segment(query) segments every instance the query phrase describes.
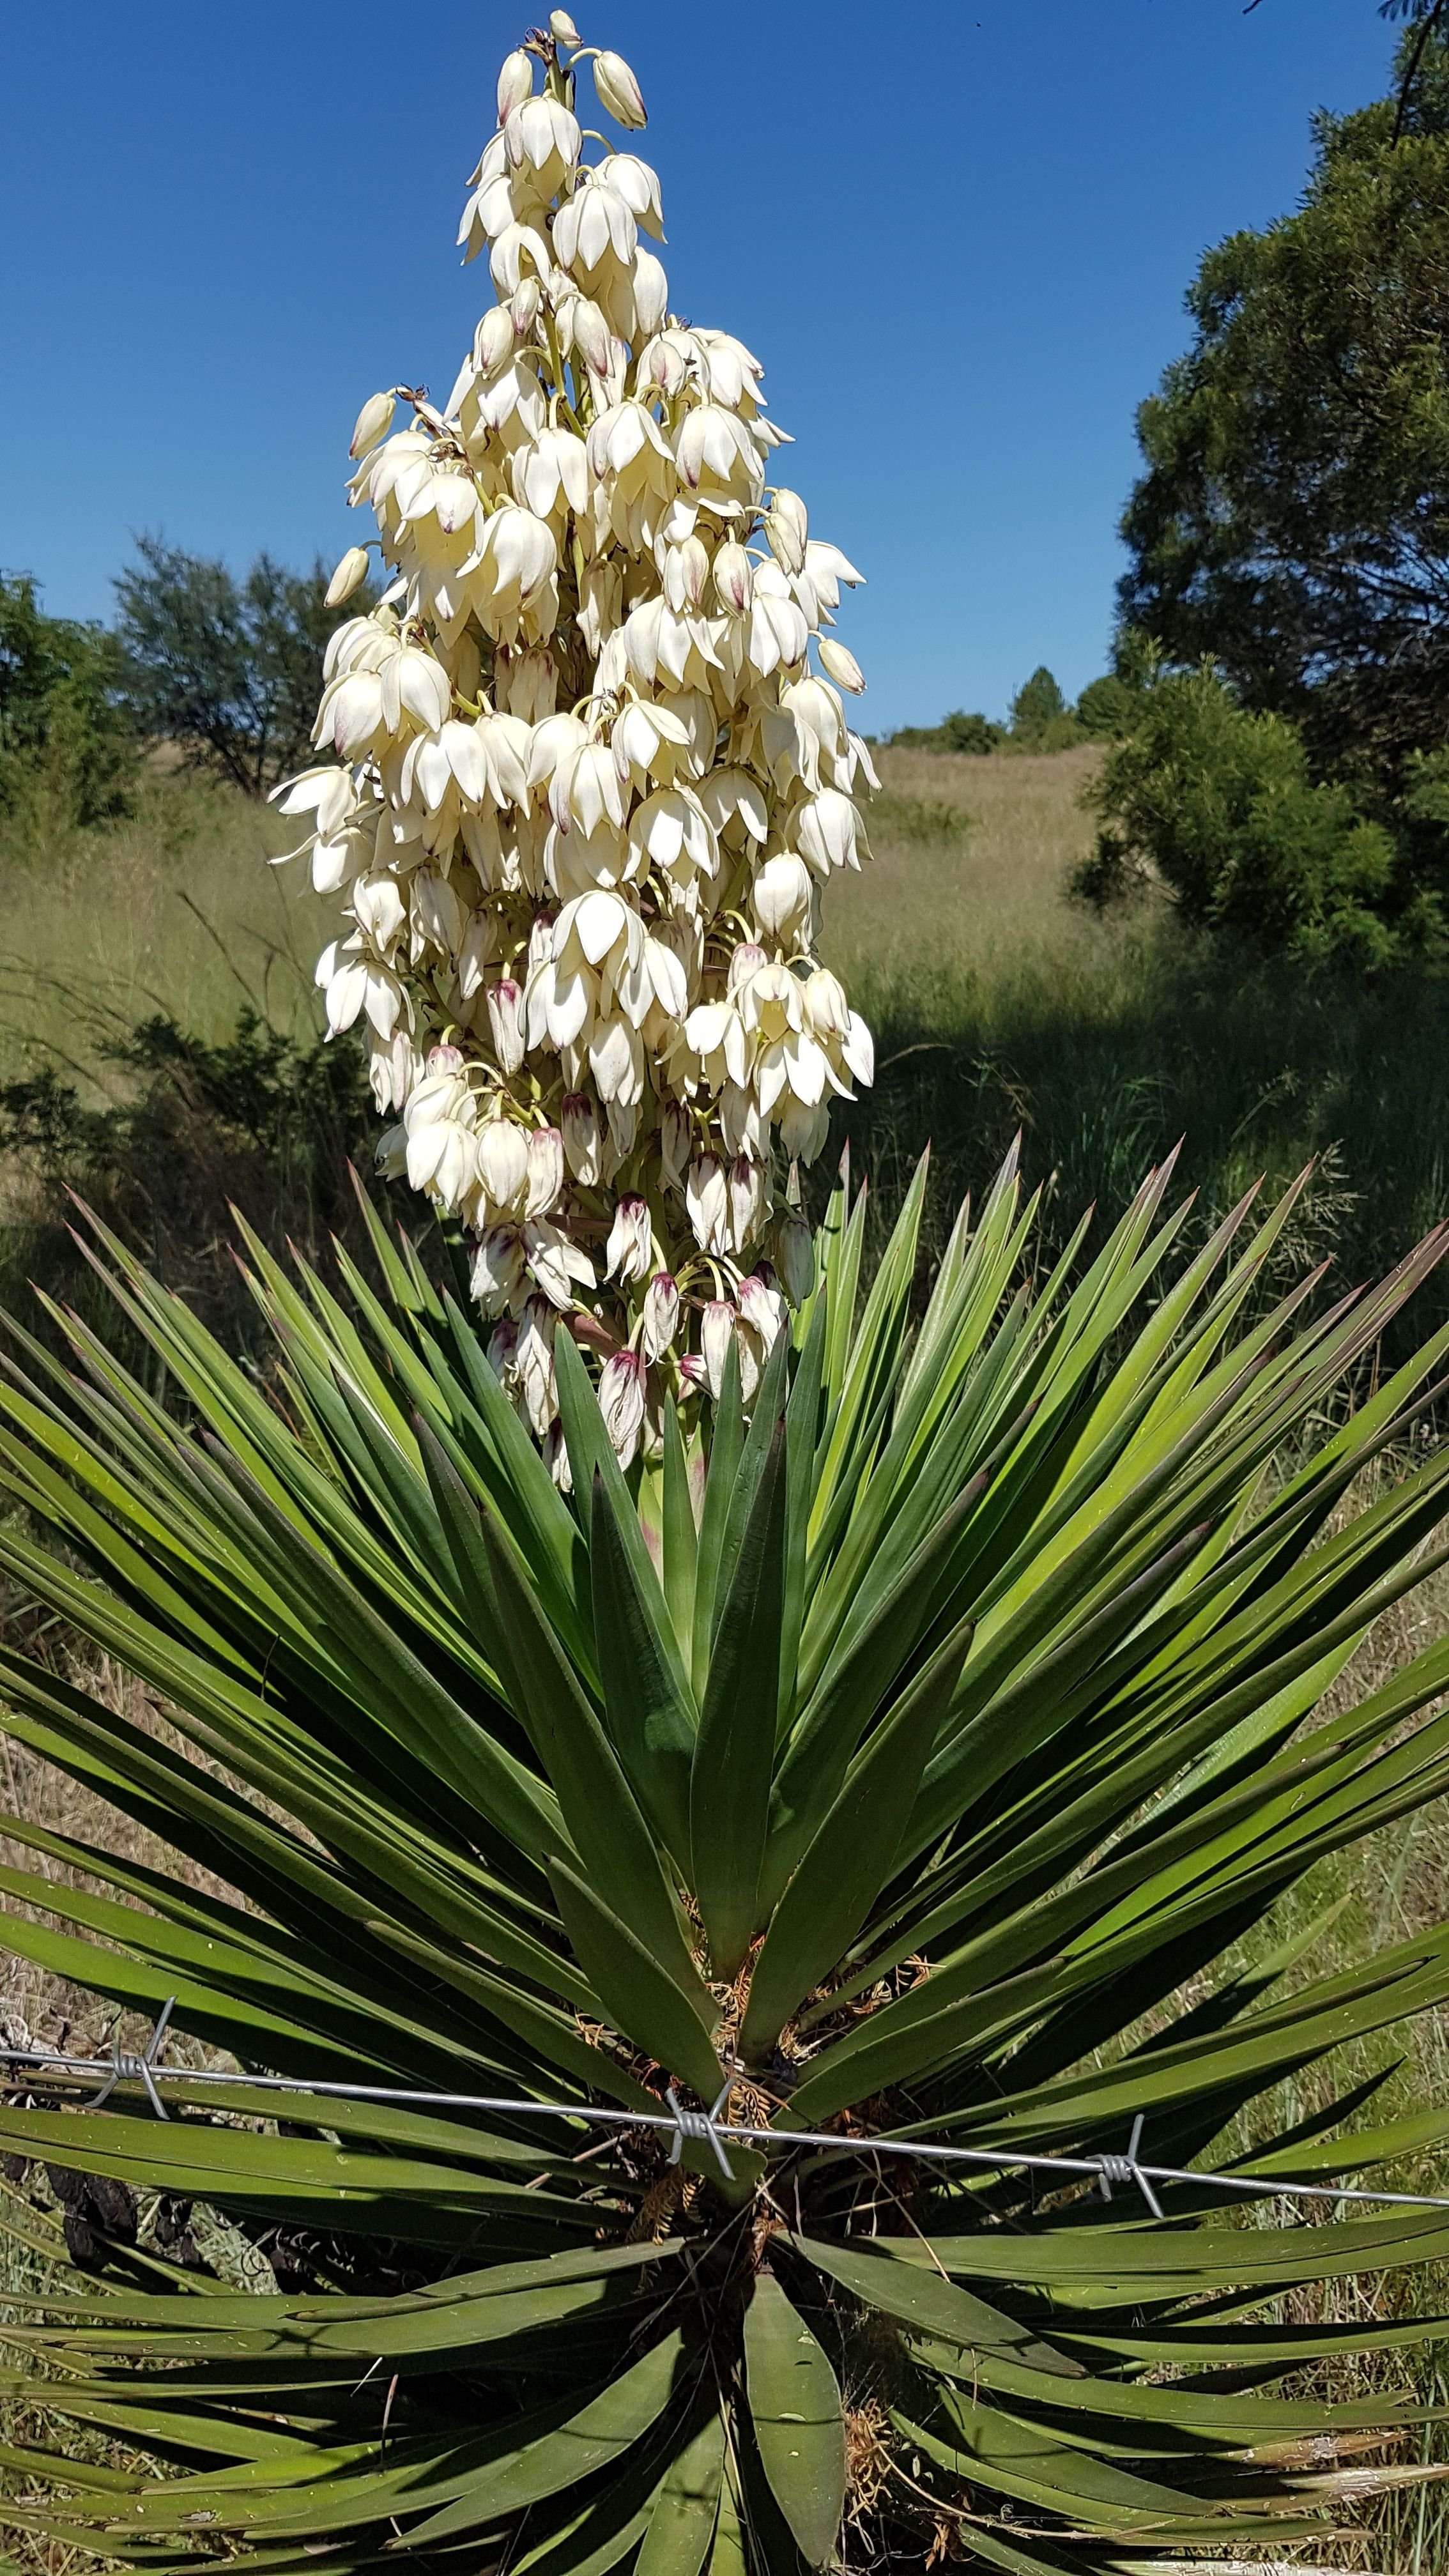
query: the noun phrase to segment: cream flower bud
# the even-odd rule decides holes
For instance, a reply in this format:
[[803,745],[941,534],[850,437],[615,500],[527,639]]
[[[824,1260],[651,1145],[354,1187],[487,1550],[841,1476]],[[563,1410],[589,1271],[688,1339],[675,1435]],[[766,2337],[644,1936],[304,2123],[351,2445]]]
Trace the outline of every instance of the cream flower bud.
[[664,1102],[660,1115],[660,1144],[661,1158],[667,1183],[675,1189],[682,1189],[690,1152],[691,1138],[691,1123],[688,1111],[680,1101],[670,1098]]
[[686,1203],[692,1229],[701,1250],[722,1253],[727,1249],[729,1214],[728,1186],[723,1166],[716,1155],[708,1154],[696,1158],[690,1167],[686,1184]]
[[533,330],[543,303],[542,289],[536,276],[523,278],[509,301],[508,311],[515,339],[526,340]]
[[501,1071],[507,1076],[517,1071],[523,1060],[525,1049],[522,989],[513,979],[505,978],[488,990],[487,1005],[495,1058]]
[[828,676],[839,685],[854,694],[861,694],[866,688],[865,678],[855,657],[834,638],[825,637],[818,639],[817,647],[821,664]]
[[473,1259],[470,1284],[473,1296],[486,1313],[498,1314],[508,1305],[523,1279],[525,1258],[522,1236],[516,1226],[493,1226],[482,1236]]
[[714,559],[714,583],[721,606],[728,614],[742,616],[749,611],[753,594],[753,568],[744,546],[732,540],[720,547]]
[[628,128],[642,128],[647,122],[647,116],[639,86],[632,69],[617,53],[605,49],[593,62],[594,85],[601,105],[619,123]]
[[758,1274],[751,1274],[741,1279],[736,1294],[741,1319],[759,1338],[767,1354],[785,1324],[785,1310],[779,1291]]
[[741,1153],[731,1163],[728,1182],[729,1230],[733,1250],[741,1253],[755,1238],[765,1215],[765,1176],[760,1166]]
[[803,1005],[806,1024],[812,1035],[823,1040],[847,1035],[850,1024],[850,1012],[845,993],[837,978],[827,969],[819,968],[809,976],[804,984]]
[[571,312],[571,344],[592,372],[601,376],[607,374],[613,361],[613,342],[607,321],[597,304],[587,297],[579,297],[573,304]]
[[597,1186],[602,1170],[602,1147],[597,1108],[588,1094],[574,1092],[565,1096],[560,1113],[563,1146],[569,1169],[576,1180],[586,1187]]
[[599,1404],[606,1431],[622,1466],[628,1468],[636,1453],[645,1413],[645,1363],[638,1353],[625,1349],[612,1354],[602,1370],[599,1388]]
[[395,414],[395,398],[392,391],[376,393],[365,402],[358,415],[349,450],[351,457],[357,458],[378,444],[387,434]]
[[514,108],[530,97],[533,91],[533,71],[531,59],[525,51],[518,49],[506,56],[500,70],[497,89],[497,112],[499,126],[503,125]]
[[346,551],[335,568],[325,594],[325,604],[330,608],[340,607],[362,584],[368,573],[368,554],[366,548],[354,546]]
[[523,1131],[505,1116],[488,1119],[478,1131],[476,1141],[476,1160],[480,1180],[489,1203],[499,1208],[514,1208],[522,1198],[528,1181],[529,1167],[528,1147]]
[[529,1217],[546,1214],[555,1206],[563,1190],[565,1175],[563,1138],[558,1127],[551,1126],[533,1131],[529,1138],[527,1150],[527,1189],[524,1213]]
[[778,1267],[791,1303],[798,1306],[812,1294],[815,1286],[815,1268],[811,1232],[808,1222],[799,1207],[787,1206],[783,1213],[776,1236]]
[[506,305],[493,307],[479,324],[474,343],[474,357],[480,372],[486,377],[492,377],[514,353],[516,336],[511,310]]
[[736,945],[731,955],[728,976],[728,992],[732,995],[758,971],[768,964],[767,951],[756,942],[742,941]]
[[658,1359],[673,1343],[679,1326],[681,1303],[676,1281],[666,1270],[653,1275],[645,1296],[642,1315],[642,1345],[649,1360]]
[[791,935],[808,919],[811,900],[810,878],[803,861],[794,855],[778,854],[764,863],[751,890],[750,901],[757,921],[765,932],[782,939]]
[[518,1333],[514,1365],[528,1420],[537,1437],[543,1438],[558,1411],[553,1355],[557,1314],[547,1298],[536,1293],[525,1300]]
[[765,518],[765,535],[776,560],[787,574],[798,574],[804,566],[808,526],[808,517],[804,503],[793,491],[783,488],[774,495],[773,503]]
[[653,1263],[652,1232],[647,1202],[639,1194],[625,1193],[617,1203],[606,1250],[605,1271],[607,1276],[617,1275],[624,1286],[636,1284],[648,1276]]
[[705,1305],[701,1329],[701,1349],[707,1385],[712,1396],[717,1400],[720,1396],[729,1349],[735,1333],[737,1318],[733,1307],[727,1300],[711,1300]]
[[463,1051],[453,1044],[440,1043],[429,1050],[426,1060],[426,1071],[429,1076],[461,1072],[466,1062]]
[[556,9],[550,13],[549,29],[556,41],[570,49],[577,49],[581,40],[573,19],[566,10]]
[[668,281],[663,265],[654,254],[641,247],[635,251],[632,272],[632,284],[637,340],[651,337],[664,323],[668,308]]
[[487,1360],[495,1375],[502,1381],[514,1364],[518,1339],[518,1327],[511,1318],[505,1317],[496,1324],[486,1346]]

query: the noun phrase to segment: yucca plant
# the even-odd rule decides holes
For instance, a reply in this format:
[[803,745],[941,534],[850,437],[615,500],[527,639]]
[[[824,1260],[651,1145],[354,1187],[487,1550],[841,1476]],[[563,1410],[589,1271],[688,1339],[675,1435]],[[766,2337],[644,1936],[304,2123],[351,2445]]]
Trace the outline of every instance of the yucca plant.
[[[1286,2293],[1449,2256],[1449,2210],[1398,2208],[1315,2223],[1193,2183],[1163,2185],[1161,2222],[1132,2190],[1014,2171],[1011,2153],[1114,2154],[1144,2114],[1143,2160],[1329,2182],[1434,2147],[1449,2112],[1337,2135],[1365,2088],[1286,2129],[1271,2107],[1280,2079],[1449,1998],[1449,1930],[1316,1977],[1310,1939],[1213,1972],[1305,1870],[1449,1783],[1448,1644],[1358,1704],[1318,1708],[1376,1615],[1439,1561],[1449,1452],[1385,1476],[1449,1334],[1333,1424],[1332,1397],[1444,1244],[1435,1236],[1383,1286],[1318,1317],[1264,1285],[1286,1207],[1253,1228],[1246,1203],[1181,1267],[1161,1169],[1084,1267],[1080,1241],[1033,1286],[1033,1220],[1009,1165],[975,1221],[964,1211],[913,1324],[921,1174],[864,1295],[864,1198],[836,1193],[805,1299],[744,1419],[736,1370],[688,1440],[667,1408],[662,1461],[621,1473],[582,1360],[558,1337],[571,1495],[553,1481],[454,1297],[374,1218],[378,1276],[287,1274],[254,1242],[249,1277],[277,1350],[264,1387],[112,1241],[97,1255],[176,1396],[170,1410],[77,1325],[73,1372],[24,1335],[3,1397],[4,1569],[72,1631],[140,1678],[175,1739],[12,1647],[0,1657],[7,1730],[235,1892],[219,1895],[9,1817],[39,1867],[3,1870],[11,1950],[185,2036],[162,2123],[133,2078],[95,2110],[57,2079],[16,2072],[0,2135],[8,2154],[97,2178],[85,2273],[11,2302],[5,2384],[78,2432],[6,2452],[6,2524],[143,2568],[383,2566],[666,2574],[959,2560],[1014,2571],[1168,2571],[1206,2555],[1261,2569],[1324,2533],[1378,2475],[1356,2455],[1424,2418],[1407,2397],[1334,2405],[1304,2382],[1327,2352],[1401,2350],[1437,2330],[1384,2309],[1353,2331],[1292,2322]],[[243,2292],[168,2255],[153,2214],[215,2211],[270,2256],[278,2285]],[[723,2118],[855,2143],[713,2152],[645,2124],[669,2088],[703,2107],[727,2084]],[[577,2116],[309,2096],[319,2082],[574,2106]],[[986,2170],[870,2156],[872,2136],[999,2148]],[[296,2079],[288,2096],[208,2081],[227,2062]],[[21,2188],[9,2223],[46,2247],[54,2224]],[[596,2105],[641,2113],[640,2126],[590,2127]]]

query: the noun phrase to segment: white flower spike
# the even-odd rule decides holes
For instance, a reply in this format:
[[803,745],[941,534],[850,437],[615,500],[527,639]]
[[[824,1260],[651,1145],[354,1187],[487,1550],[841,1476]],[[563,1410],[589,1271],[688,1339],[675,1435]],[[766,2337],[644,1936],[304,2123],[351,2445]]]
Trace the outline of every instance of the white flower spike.
[[[305,818],[313,887],[336,901],[338,933],[317,966],[330,1030],[361,1037],[385,1133],[381,1160],[469,1236],[473,1293],[490,1324],[489,1360],[565,1486],[553,1363],[559,1328],[597,1356],[603,1413],[621,1461],[658,1457],[662,1402],[718,1398],[731,1349],[746,1404],[814,1268],[795,1166],[823,1149],[832,1105],[872,1079],[871,1036],[813,947],[827,879],[870,855],[856,791],[874,776],[842,703],[865,685],[855,658],[826,630],[859,571],[837,547],[812,535],[805,500],[767,479],[782,435],[765,417],[759,361],[733,337],[670,316],[658,177],[633,151],[586,153],[574,82],[586,62],[602,109],[631,133],[646,122],[639,80],[618,53],[588,46],[562,9],[505,57],[497,83],[498,125],[475,170],[459,236],[470,259],[486,252],[496,292],[443,409],[400,387],[367,399],[353,431],[351,501],[375,516],[386,583],[378,606],[346,617],[329,645],[315,737],[322,761],[283,791],[283,811]],[[369,551],[359,544],[337,566],[327,598],[341,609],[367,578]]]

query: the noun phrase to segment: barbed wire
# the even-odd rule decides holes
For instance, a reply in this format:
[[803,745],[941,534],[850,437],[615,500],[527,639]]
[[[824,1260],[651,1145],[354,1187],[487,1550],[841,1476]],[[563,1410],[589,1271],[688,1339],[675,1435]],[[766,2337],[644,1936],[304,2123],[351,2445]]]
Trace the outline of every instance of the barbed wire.
[[47,2083],[99,2083],[85,2109],[105,2107],[123,2085],[139,2085],[156,2117],[169,2118],[159,2087],[170,2083],[387,2106],[567,2121],[622,2130],[646,2128],[672,2136],[669,2164],[678,2165],[689,2142],[708,2145],[728,2181],[738,2179],[728,2159],[730,2145],[790,2151],[799,2148],[1002,2172],[1021,2172],[1095,2181],[1104,2199],[1112,2200],[1115,2186],[1136,2188],[1154,2219],[1166,2218],[1156,2186],[1171,2183],[1241,2197],[1267,2197],[1285,2201],[1449,2210],[1449,2195],[1400,2192],[1329,2183],[1296,2182],[1269,2175],[1196,2170],[1146,2162],[1140,2153],[1146,2113],[1136,2112],[1126,2152],[1076,2155],[1032,2153],[1009,2145],[964,2147],[950,2141],[757,2126],[720,2117],[736,2084],[750,2081],[747,2068],[721,2064],[721,2086],[709,2109],[683,2106],[671,2084],[658,2111],[461,2092],[165,2065],[162,2056],[175,1997],[164,2005],[144,2050],[88,2057],[0,2041],[0,2067],[40,2074]]

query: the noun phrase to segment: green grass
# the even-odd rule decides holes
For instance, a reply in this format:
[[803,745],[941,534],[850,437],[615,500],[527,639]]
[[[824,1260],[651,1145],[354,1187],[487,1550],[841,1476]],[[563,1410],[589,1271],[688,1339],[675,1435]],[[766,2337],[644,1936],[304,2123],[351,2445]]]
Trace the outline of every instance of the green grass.
[[47,1061],[76,1066],[106,1087],[104,1046],[155,1012],[165,1012],[189,1033],[211,1042],[226,1036],[247,1004],[287,1036],[317,1026],[310,981],[316,953],[332,932],[330,909],[306,888],[305,863],[279,870],[266,863],[300,837],[273,811],[203,779],[153,770],[144,778],[134,818],[112,827],[34,839],[0,835],[0,880],[4,909],[0,941],[0,1079]]

